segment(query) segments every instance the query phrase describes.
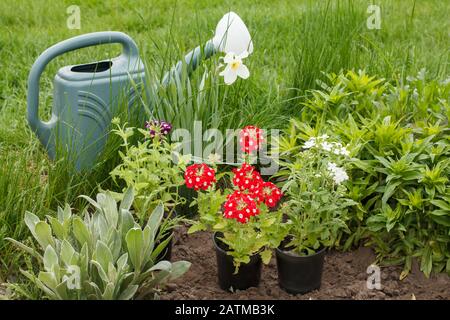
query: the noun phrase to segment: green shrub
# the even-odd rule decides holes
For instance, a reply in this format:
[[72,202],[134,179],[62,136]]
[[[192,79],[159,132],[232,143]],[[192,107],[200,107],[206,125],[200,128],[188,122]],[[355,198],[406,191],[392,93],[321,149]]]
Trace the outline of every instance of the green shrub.
[[349,197],[358,203],[352,210],[353,217],[349,224],[352,233],[343,247],[348,248],[364,239],[376,249],[379,259],[388,264],[404,264],[404,270],[401,277],[406,276],[410,270],[413,256],[419,258],[422,271],[428,276],[432,270],[439,272],[445,270],[450,273],[450,204],[448,195],[450,191],[450,147],[448,121],[450,113],[449,101],[450,91],[450,82],[428,81],[423,70],[415,77],[408,77],[407,83],[394,85],[366,75],[363,71],[328,75],[328,82],[321,84],[323,89],[313,91],[301,110],[301,119],[312,124],[297,127],[306,140],[311,133],[323,130],[337,134],[343,142],[351,145],[354,169],[350,172]]
[[39,261],[39,271],[36,276],[33,270],[20,271],[50,299],[130,299],[134,297],[156,297],[159,288],[167,282],[177,278],[186,272],[190,266],[190,262],[182,261],[172,263],[165,261],[157,261],[158,256],[166,246],[170,238],[163,241],[158,237],[158,231],[164,213],[163,204],[158,205],[143,228],[135,221],[130,209],[134,199],[133,191],[129,188],[119,206],[109,192],[97,194],[97,201],[82,195],[93,206],[83,211],[84,219],[77,215],[73,215],[69,205],[58,209],[57,217],[47,216],[47,221],[43,221],[28,211],[25,216],[25,222],[38,245],[39,249],[34,249],[12,239],[8,239]]

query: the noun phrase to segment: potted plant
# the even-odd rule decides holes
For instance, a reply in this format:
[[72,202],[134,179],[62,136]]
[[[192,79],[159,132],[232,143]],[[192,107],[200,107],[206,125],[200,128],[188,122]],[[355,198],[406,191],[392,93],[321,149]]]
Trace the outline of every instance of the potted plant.
[[[185,180],[187,187],[199,191],[197,197],[191,205],[198,205],[199,218],[190,228],[188,233],[204,230],[210,230],[214,232],[213,238],[217,260],[219,286],[225,290],[242,290],[259,285],[261,273],[261,265],[270,261],[271,255],[269,235],[276,222],[278,212],[269,210],[276,207],[282,196],[281,192],[273,183],[263,181],[259,172],[245,161],[240,168],[216,176],[216,169],[205,164],[194,164],[186,168]],[[251,144],[257,145],[262,142],[256,138]],[[254,129],[248,127],[243,130],[253,130]],[[217,186],[219,179],[222,187]],[[246,150],[251,152],[256,149]]]
[[284,182],[282,189],[286,200],[283,204],[281,209],[284,218],[283,227],[277,235],[277,240],[281,239],[280,234],[285,237],[276,251],[276,255],[280,287],[291,294],[304,293],[320,288],[325,253],[326,249],[335,246],[343,232],[347,230],[346,221],[346,208],[356,203],[345,197],[346,187],[342,184],[349,178],[344,168],[341,167],[349,153],[340,143],[330,141],[328,135],[322,135],[317,137],[312,137],[304,143],[301,149],[294,149],[287,153],[281,153],[280,162],[282,169],[278,175],[283,178]]
[[[123,190],[130,188],[135,189],[135,196],[133,207],[139,219],[144,221],[159,203],[163,202],[165,207],[164,218],[159,230],[159,242],[168,241],[167,249],[160,258],[170,260],[173,229],[179,223],[180,217],[177,217],[175,208],[186,200],[179,195],[178,189],[184,184],[182,173],[185,168],[186,159],[181,156],[174,160],[176,145],[171,143],[166,139],[172,128],[168,122],[156,120],[148,121],[145,129],[138,129],[143,139],[138,139],[137,144],[132,144],[129,139],[135,135],[135,128],[126,127],[126,124],[120,126],[120,120],[116,118],[112,120],[116,127],[113,131],[123,139],[124,152],[119,152],[122,162],[110,173],[114,180],[122,180],[126,185]],[[120,199],[124,194],[115,193],[116,198]]]

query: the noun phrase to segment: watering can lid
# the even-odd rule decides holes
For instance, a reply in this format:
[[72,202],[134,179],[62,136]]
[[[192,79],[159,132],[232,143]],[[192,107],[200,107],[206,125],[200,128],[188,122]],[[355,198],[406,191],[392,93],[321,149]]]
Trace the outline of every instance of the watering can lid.
[[[139,58],[135,59],[126,59],[122,56],[120,56],[109,60],[105,60],[79,65],[73,65],[65,66],[59,69],[57,73],[57,76],[65,80],[74,81],[83,81],[88,80],[110,78],[121,76],[126,76],[131,75],[137,73],[141,73],[145,72],[145,68],[143,62]],[[74,67],[79,67],[100,64],[105,62],[110,62],[110,67],[106,68],[106,70],[95,70],[95,69],[91,72],[84,72],[74,71]]]

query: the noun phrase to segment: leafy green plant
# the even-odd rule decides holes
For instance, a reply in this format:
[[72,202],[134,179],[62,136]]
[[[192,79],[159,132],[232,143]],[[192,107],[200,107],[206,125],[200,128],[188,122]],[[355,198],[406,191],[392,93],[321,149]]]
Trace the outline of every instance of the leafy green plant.
[[165,209],[171,212],[175,209],[178,204],[184,202],[183,198],[179,196],[179,188],[184,182],[182,175],[187,161],[186,157],[181,157],[176,158],[177,153],[175,144],[171,144],[162,136],[151,136],[149,130],[138,129],[142,139],[137,140],[137,144],[130,143],[130,138],[135,134],[135,128],[126,127],[126,124],[121,126],[117,118],[114,122],[117,128],[112,131],[121,137],[123,141],[124,152],[119,151],[122,162],[110,174],[115,180],[119,179],[124,181],[126,185],[123,189],[134,188],[136,195],[133,204],[139,216],[146,217],[156,206],[161,200],[165,205]]
[[[344,249],[364,241],[375,248],[379,260],[385,264],[401,264],[405,267],[400,278],[406,277],[411,268],[413,258],[419,258],[421,270],[428,276],[433,270],[450,272],[449,229],[449,217],[445,206],[450,185],[448,177],[450,149],[448,124],[450,85],[449,81],[427,80],[425,69],[421,70],[416,77],[408,77],[406,83],[394,85],[369,76],[361,71],[357,73],[352,71],[328,76],[329,83],[323,85],[323,90],[315,91],[305,104],[301,117],[314,125],[314,130],[325,130],[338,135],[342,141],[351,145],[353,156],[351,173],[352,179],[347,184],[349,197],[358,203],[351,208],[348,224],[351,232],[344,245]],[[333,92],[339,92],[339,98],[333,101],[328,96]],[[303,133],[311,129],[298,126]]]
[[289,240],[285,246],[300,255],[310,255],[323,248],[333,247],[338,245],[343,232],[349,232],[346,224],[347,218],[347,208],[357,203],[346,197],[346,189],[343,183],[349,179],[347,173],[341,165],[348,165],[349,150],[340,143],[330,140],[327,135],[309,137],[303,145],[297,145],[295,141],[299,138],[299,132],[295,130],[296,123],[294,119],[285,133],[286,139],[294,142],[294,146],[290,146],[289,141],[280,144],[280,172],[275,176],[283,182],[282,190],[286,198],[281,210],[285,217],[286,234]]
[[86,196],[81,196],[91,204],[91,208],[87,207],[83,213],[84,219],[73,214],[69,205],[58,209],[57,217],[47,216],[46,222],[28,211],[25,216],[25,222],[39,247],[35,249],[13,239],[7,239],[39,261],[39,271],[36,276],[33,270],[20,271],[50,299],[130,299],[134,297],[155,297],[159,289],[167,282],[179,277],[188,270],[190,263],[185,261],[173,262],[156,260],[170,239],[161,242],[158,233],[164,211],[162,203],[157,206],[143,228],[135,221],[130,208],[134,199],[133,189],[129,189],[125,192],[122,202],[118,205],[110,192],[98,193],[96,201]]

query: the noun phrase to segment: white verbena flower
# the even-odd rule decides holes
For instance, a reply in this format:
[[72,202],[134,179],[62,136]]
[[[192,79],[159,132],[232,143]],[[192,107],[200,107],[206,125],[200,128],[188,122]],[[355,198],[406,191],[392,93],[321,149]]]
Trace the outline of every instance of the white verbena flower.
[[334,163],[330,162],[327,167],[331,174],[333,179],[336,184],[340,184],[345,181],[349,179],[349,177],[345,170],[343,168],[339,167]]
[[239,55],[237,55],[232,52],[227,53],[223,60],[227,64],[225,68],[219,75],[224,76],[224,81],[228,86],[235,82],[238,76],[243,79],[247,79],[250,74],[248,68],[243,64],[242,59],[248,57],[248,53],[249,52],[245,51]]
[[349,178],[345,170],[341,168],[337,167],[335,171],[333,177],[333,179],[336,184],[340,184],[345,181],[349,179]]
[[327,166],[327,169],[332,172],[334,172],[334,171],[337,167],[336,163],[330,162],[329,162]]
[[332,144],[325,141],[321,143],[321,146],[323,150],[328,151],[328,152],[332,150],[333,145]]
[[316,138],[314,137],[309,138],[304,144],[303,147],[305,149],[309,149],[315,146],[316,144]]
[[346,147],[342,147],[341,149],[340,147],[340,154],[344,156],[349,156],[350,154],[350,153]]
[[350,153],[349,152],[346,148],[347,147],[338,147],[333,150],[334,154],[338,155],[349,156]]

